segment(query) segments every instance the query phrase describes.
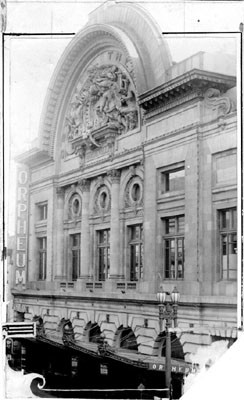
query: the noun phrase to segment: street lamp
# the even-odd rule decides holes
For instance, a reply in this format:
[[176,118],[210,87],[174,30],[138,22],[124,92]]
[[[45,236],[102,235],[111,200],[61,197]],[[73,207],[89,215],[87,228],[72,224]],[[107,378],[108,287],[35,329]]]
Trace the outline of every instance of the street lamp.
[[[166,386],[168,389],[168,398],[171,399],[171,336],[169,328],[171,327],[172,321],[174,321],[174,327],[177,323],[177,310],[178,304],[180,297],[179,293],[175,287],[172,293],[164,292],[162,286],[157,294],[157,297],[159,309],[159,319],[160,333],[162,332],[163,326],[163,320],[165,320],[166,344],[165,370]],[[166,300],[168,296],[170,296],[170,300]]]

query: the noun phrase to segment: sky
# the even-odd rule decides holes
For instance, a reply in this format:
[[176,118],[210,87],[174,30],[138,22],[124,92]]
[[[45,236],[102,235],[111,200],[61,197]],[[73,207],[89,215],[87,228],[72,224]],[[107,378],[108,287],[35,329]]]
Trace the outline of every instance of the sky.
[[[74,34],[83,28],[88,19],[88,14],[105,1],[53,0],[7,0],[7,26],[6,33],[30,33],[32,36],[11,36],[5,35],[4,46],[5,61],[4,65],[5,93],[4,101],[5,105],[5,153],[6,163],[5,167],[6,183],[6,196],[10,199],[14,199],[14,185],[9,185],[15,170],[14,157],[21,152],[30,148],[32,141],[38,137],[39,122],[46,91],[53,72],[59,58]],[[228,32],[238,31],[240,22],[240,15],[244,15],[244,7],[242,2],[168,1],[143,1],[133,1],[139,4],[149,11],[158,24],[168,43],[173,61],[178,62],[199,51],[218,52],[236,55],[237,49],[237,35]],[[10,233],[14,231],[14,202],[8,209]],[[186,32],[217,32],[212,34],[193,35]],[[36,33],[50,34],[46,36],[35,36]],[[51,35],[55,33],[68,35]]]

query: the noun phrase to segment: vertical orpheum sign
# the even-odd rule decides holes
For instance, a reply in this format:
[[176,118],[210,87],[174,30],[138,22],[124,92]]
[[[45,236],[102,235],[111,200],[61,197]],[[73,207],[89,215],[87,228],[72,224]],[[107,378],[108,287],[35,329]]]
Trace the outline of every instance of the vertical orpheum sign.
[[15,280],[15,284],[18,285],[25,286],[26,282],[27,256],[27,249],[28,227],[28,184],[29,180],[28,167],[24,165],[20,165],[22,166],[18,166],[17,173],[17,188],[16,221],[16,245]]

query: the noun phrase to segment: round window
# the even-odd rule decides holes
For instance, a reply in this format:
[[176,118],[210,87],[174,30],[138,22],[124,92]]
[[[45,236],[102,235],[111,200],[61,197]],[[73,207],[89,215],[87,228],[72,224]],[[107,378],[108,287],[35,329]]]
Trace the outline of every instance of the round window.
[[106,192],[102,192],[100,195],[100,207],[104,209],[106,206],[107,197],[107,193]]
[[140,200],[141,194],[141,188],[139,184],[137,183],[135,183],[132,187],[131,194],[132,200],[135,201],[135,202]]
[[80,203],[79,199],[75,198],[72,203],[72,211],[74,215],[78,215],[80,211]]

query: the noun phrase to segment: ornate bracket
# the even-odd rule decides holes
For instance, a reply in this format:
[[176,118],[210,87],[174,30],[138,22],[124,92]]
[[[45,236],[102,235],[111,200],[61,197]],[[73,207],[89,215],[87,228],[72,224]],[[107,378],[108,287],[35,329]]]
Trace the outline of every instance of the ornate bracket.
[[225,96],[222,95],[220,90],[215,88],[210,88],[205,92],[204,97],[204,101],[207,108],[211,108],[213,110],[217,110],[218,116],[221,117],[226,115],[232,111],[234,105],[232,101],[229,97]]
[[90,180],[86,179],[83,179],[79,181],[78,184],[80,185],[82,193],[83,192],[89,192],[90,188]]
[[119,183],[120,181],[120,176],[121,174],[119,170],[114,169],[109,171],[107,172],[109,173],[107,173],[110,178],[113,184],[114,183]]

